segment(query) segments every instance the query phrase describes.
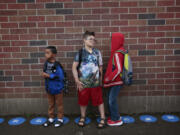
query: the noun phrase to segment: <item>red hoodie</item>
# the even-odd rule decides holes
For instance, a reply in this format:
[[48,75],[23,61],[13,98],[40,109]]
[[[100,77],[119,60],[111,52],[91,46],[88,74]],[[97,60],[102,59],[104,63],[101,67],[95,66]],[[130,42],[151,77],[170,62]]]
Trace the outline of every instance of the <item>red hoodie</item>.
[[[109,87],[117,85],[122,85],[123,83],[122,78],[121,80],[120,73],[122,72],[124,60],[124,55],[122,53],[118,52],[115,51],[119,50],[126,51],[123,46],[124,44],[124,35],[120,33],[114,33],[112,34],[111,47],[111,55],[109,60],[108,65],[104,78],[104,87]],[[113,67],[112,61],[114,55],[114,60],[115,64]]]

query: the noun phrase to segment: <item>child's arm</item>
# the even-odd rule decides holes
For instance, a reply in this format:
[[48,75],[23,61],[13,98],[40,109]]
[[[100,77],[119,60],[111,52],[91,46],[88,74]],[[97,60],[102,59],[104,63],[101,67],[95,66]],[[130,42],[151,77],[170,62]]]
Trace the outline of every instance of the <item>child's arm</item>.
[[119,53],[116,53],[114,58],[115,66],[115,70],[105,78],[105,83],[107,83],[114,80],[122,71],[123,65],[120,61],[119,59],[121,59],[122,55],[121,54],[119,58],[118,54]]
[[61,66],[56,66],[56,72],[54,73],[49,74],[49,78],[52,79],[53,79],[57,77],[61,80],[65,79],[64,78],[64,74],[62,68],[59,67]]

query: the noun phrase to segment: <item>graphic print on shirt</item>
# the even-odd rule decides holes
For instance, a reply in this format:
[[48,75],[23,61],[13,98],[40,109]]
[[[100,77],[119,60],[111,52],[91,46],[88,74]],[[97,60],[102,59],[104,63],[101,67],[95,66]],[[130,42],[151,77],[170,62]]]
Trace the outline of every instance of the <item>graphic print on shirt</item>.
[[[101,52],[95,49],[94,48],[92,53],[87,52],[84,48],[83,50],[82,57],[82,61],[80,65],[79,72],[79,77],[80,81],[84,84],[84,88],[89,88],[98,87],[100,84],[100,80],[99,65],[102,65],[102,58],[100,53]],[[80,58],[78,58],[78,53],[75,58],[75,62],[76,61]]]

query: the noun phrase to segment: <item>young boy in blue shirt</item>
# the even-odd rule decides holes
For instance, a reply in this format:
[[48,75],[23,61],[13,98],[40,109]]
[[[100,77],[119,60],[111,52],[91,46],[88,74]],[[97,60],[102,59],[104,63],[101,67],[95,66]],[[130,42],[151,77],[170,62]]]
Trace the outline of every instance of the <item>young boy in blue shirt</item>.
[[[45,79],[45,86],[47,94],[48,100],[48,106],[49,104],[48,113],[49,118],[48,120],[45,124],[44,122],[44,127],[48,127],[50,125],[54,123],[54,127],[59,127],[63,125],[63,117],[64,113],[63,106],[63,90],[64,84],[63,79],[64,81],[64,75],[63,70],[60,64],[56,61],[55,57],[57,53],[56,47],[52,46],[48,46],[45,50],[45,54],[46,62],[45,62],[42,75]],[[55,109],[55,105],[56,103],[58,112],[57,117],[58,118],[55,122],[55,117],[54,113]]]

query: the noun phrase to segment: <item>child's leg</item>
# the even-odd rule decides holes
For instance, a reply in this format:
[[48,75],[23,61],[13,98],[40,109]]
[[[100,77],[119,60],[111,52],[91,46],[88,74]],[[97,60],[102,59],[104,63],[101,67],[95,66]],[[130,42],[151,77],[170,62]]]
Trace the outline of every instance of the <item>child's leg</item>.
[[54,122],[54,115],[55,103],[55,99],[54,95],[52,95],[48,93],[47,95],[48,97],[48,107],[49,105],[48,110],[48,114],[49,118],[48,121],[43,124],[44,127],[48,127],[50,125]]
[[81,117],[85,118],[86,114],[86,112],[87,106],[80,106]]
[[109,101],[108,101],[110,113],[111,115],[111,120],[115,121],[119,120],[120,116],[118,109],[117,98],[119,94],[120,90],[120,88],[123,86],[114,86],[112,87],[111,87],[110,91],[108,97],[109,95]]
[[63,101],[63,93],[61,93],[56,95],[55,94],[55,98],[57,106],[58,114],[57,115],[58,119],[63,119],[64,114]]
[[98,107],[100,114],[101,118],[104,119],[105,119],[105,114],[104,107],[104,103],[103,103],[98,106]]
[[49,118],[50,118],[54,119],[54,115],[55,105],[55,96],[48,93],[48,105],[49,103],[48,114]]

